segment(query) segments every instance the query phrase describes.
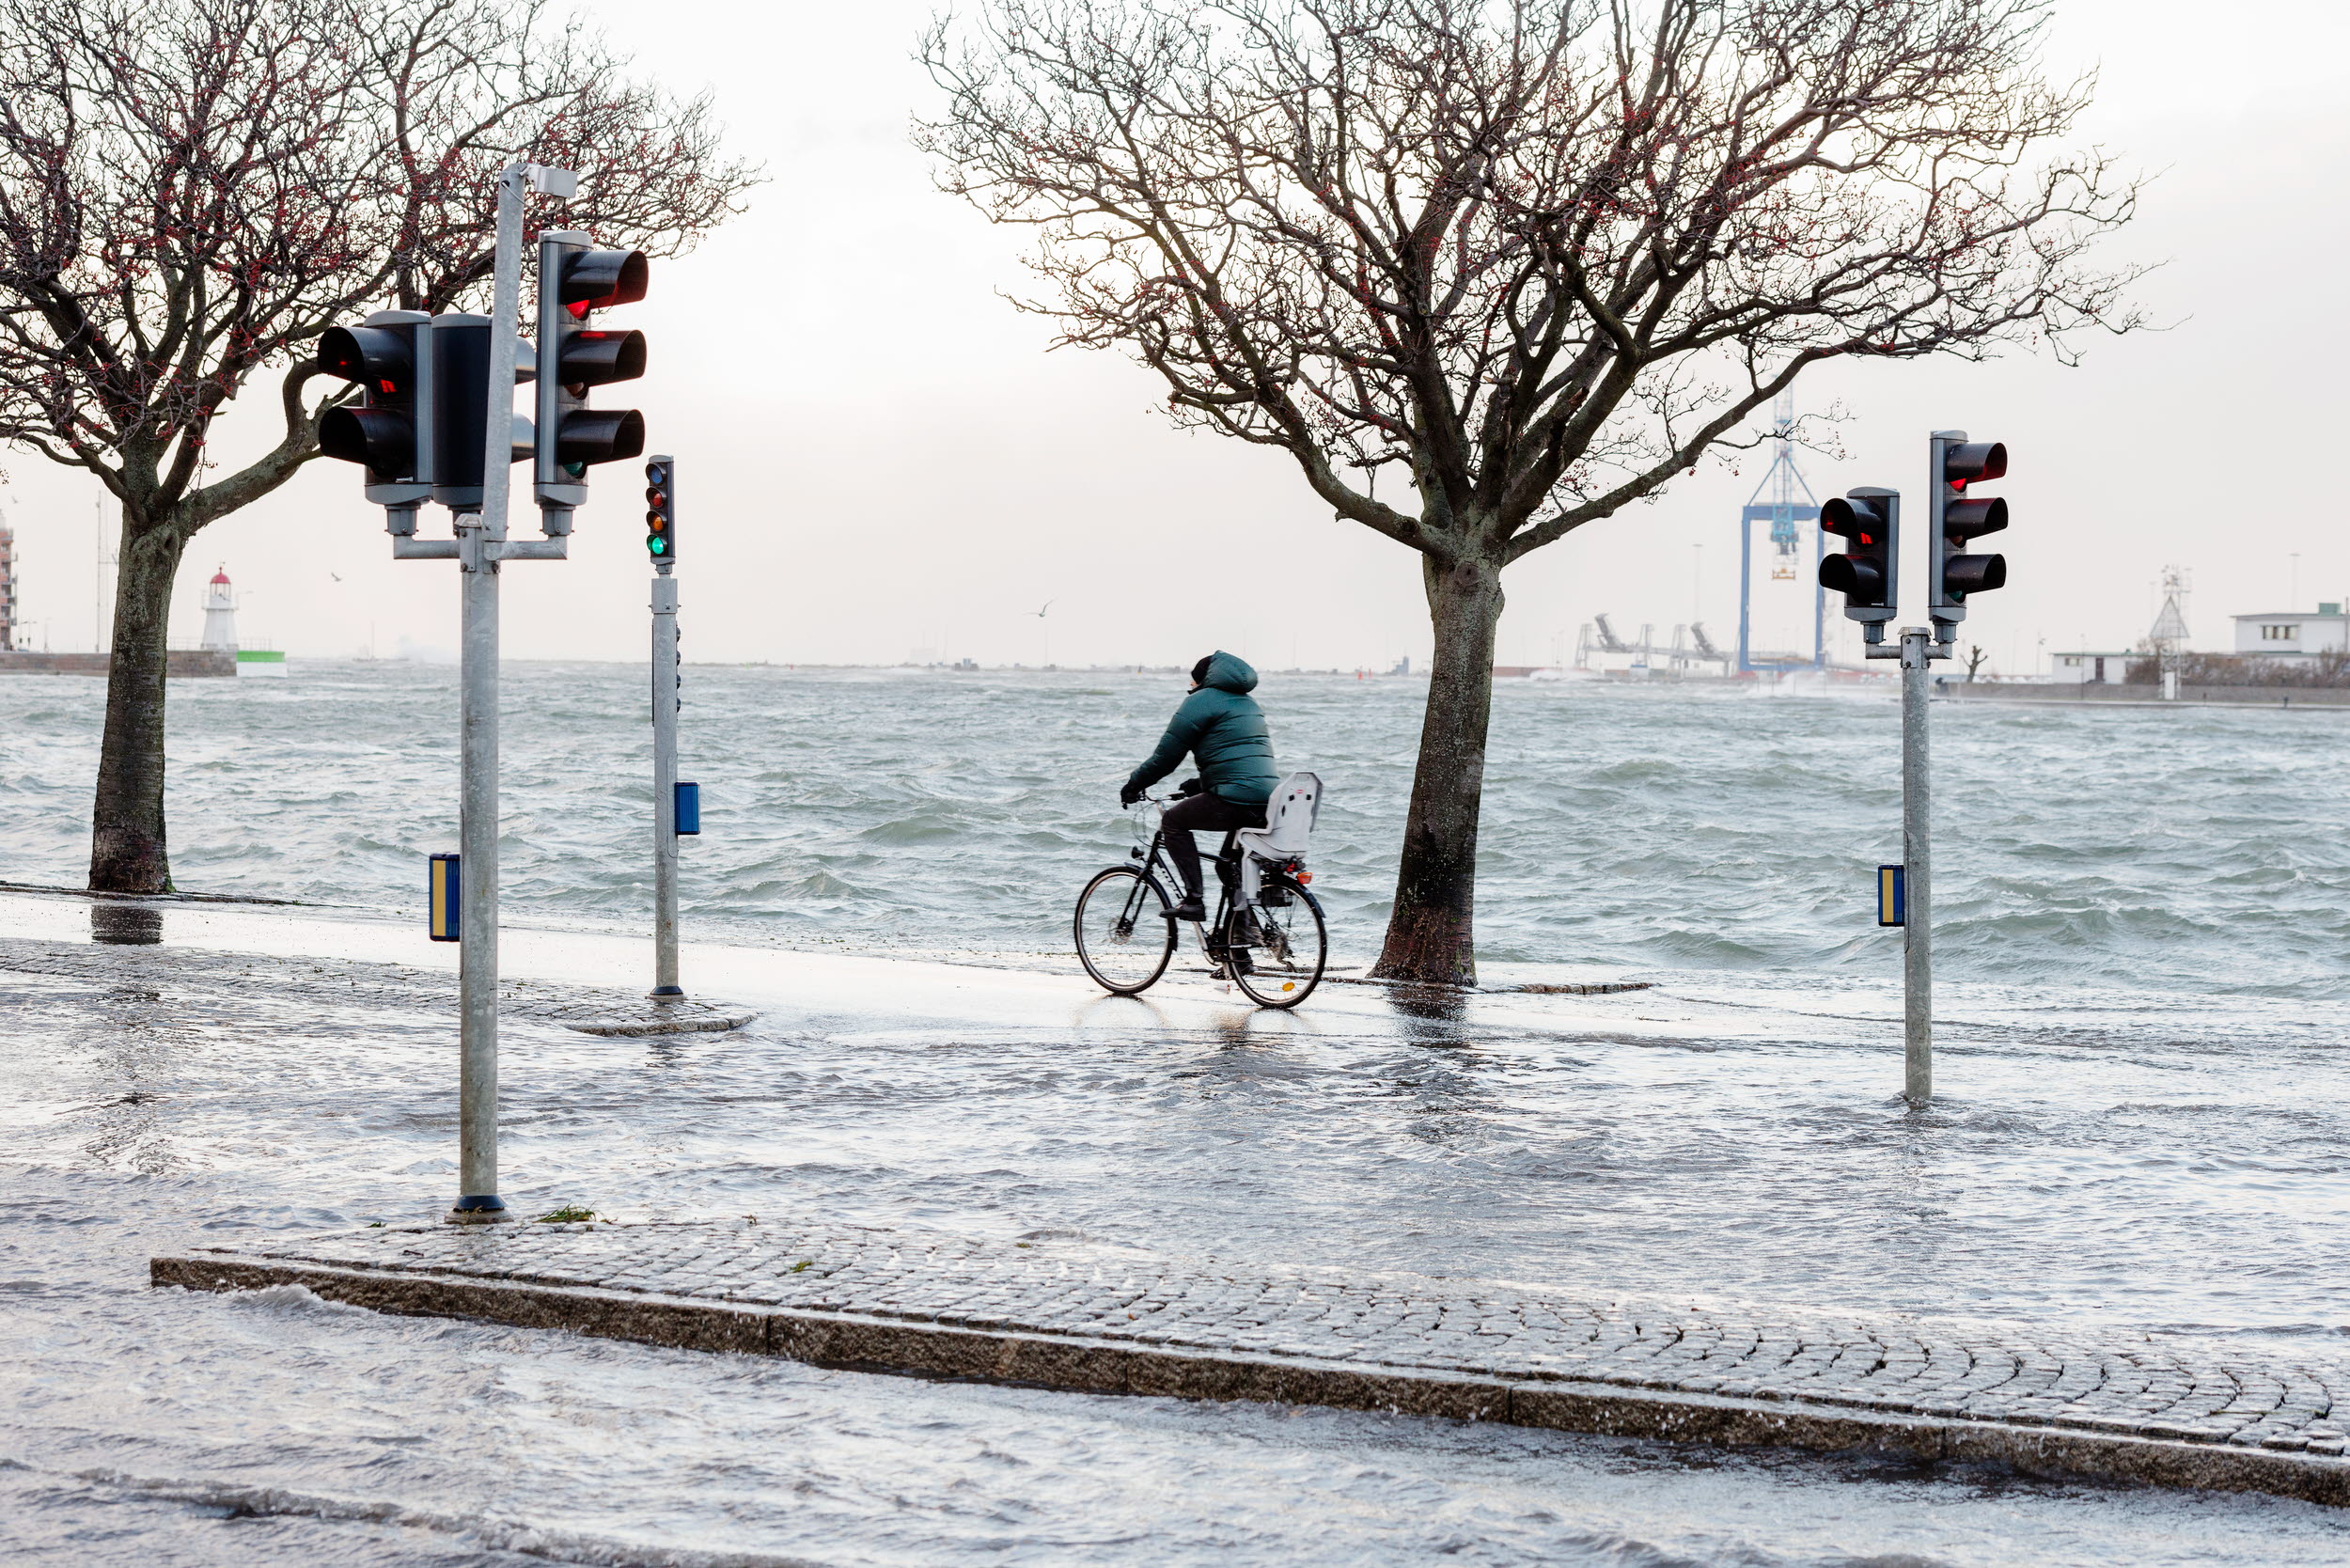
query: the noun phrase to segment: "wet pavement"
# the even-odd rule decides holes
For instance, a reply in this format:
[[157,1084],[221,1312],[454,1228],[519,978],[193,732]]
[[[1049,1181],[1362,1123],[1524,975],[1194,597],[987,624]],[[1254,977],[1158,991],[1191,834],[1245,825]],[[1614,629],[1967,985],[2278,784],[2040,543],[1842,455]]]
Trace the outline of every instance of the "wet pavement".
[[[1197,977],[1122,1002],[1050,970],[707,946],[688,949],[687,984],[760,1013],[740,1032],[664,1040],[598,1039],[525,1016],[507,1029],[504,1168],[526,1214],[577,1203],[630,1220],[740,1218],[1214,1258],[1235,1268],[1513,1280],[1535,1294],[1773,1303],[1845,1320],[1903,1312],[2005,1318],[2053,1342],[2187,1334],[2241,1360],[2328,1362],[2342,1347],[2339,1252],[2350,1096],[2330,1026],[2306,1004],[2073,996],[2062,1008],[1951,987],[1936,1109],[1900,1108],[1896,995],[1681,975],[1653,993],[1391,1000],[1368,986],[1332,986],[1295,1016],[1246,1011]],[[9,1045],[0,1071],[0,1498],[19,1556],[35,1562],[2350,1562],[2344,1516],[2300,1501],[2036,1480],[1998,1466],[1752,1453],[1375,1414],[942,1384],[349,1309],[291,1288],[226,1297],[146,1287],[149,1255],[430,1220],[454,1192],[454,1036],[446,1014],[290,989],[212,966],[215,978],[0,971]],[[81,899],[0,898],[8,934],[145,956],[170,949],[451,967],[412,927],[334,914],[168,904],[133,930]],[[506,971],[533,984],[617,988],[647,962],[642,944],[594,933],[512,933]]]

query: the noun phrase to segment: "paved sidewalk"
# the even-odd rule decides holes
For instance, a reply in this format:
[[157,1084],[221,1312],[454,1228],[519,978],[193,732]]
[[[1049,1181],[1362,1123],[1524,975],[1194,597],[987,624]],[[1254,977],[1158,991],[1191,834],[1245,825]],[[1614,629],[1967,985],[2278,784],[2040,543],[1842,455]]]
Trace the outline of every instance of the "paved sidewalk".
[[1489,1281],[1229,1267],[1058,1239],[1016,1243],[844,1226],[743,1222],[370,1229],[242,1250],[201,1248],[152,1261],[154,1283],[225,1291],[299,1282],[323,1296],[393,1312],[478,1318],[691,1348],[1086,1390],[1313,1403],[1637,1436],[1839,1450],[1862,1447],[2180,1485],[2261,1491],[2350,1505],[2350,1460],[2344,1460],[2350,1357],[2280,1359],[2200,1341],[2125,1335],[2082,1336],[2007,1323],[1839,1316],[1598,1298]]
[[[194,991],[266,989],[271,995],[298,996],[317,1002],[455,1015],[460,999],[456,974],[395,964],[148,946],[134,921],[102,945],[0,937],[0,971],[84,979],[117,986],[145,986]],[[692,999],[657,1003],[639,992],[509,980],[500,982],[500,1011],[504,1016],[554,1023],[587,1034],[641,1037],[739,1028],[756,1015],[745,1007]],[[119,906],[105,912],[120,917]]]

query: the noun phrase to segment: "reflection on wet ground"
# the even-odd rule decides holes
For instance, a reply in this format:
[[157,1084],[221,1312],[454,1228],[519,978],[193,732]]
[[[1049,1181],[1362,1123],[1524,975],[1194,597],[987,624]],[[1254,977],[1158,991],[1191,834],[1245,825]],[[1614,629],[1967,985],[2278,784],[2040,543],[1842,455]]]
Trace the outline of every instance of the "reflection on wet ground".
[[163,942],[163,915],[160,908],[146,904],[94,901],[89,907],[90,939],[95,943],[120,945],[154,945]]
[[[466,1560],[939,1562],[1674,1562],[2350,1561],[2350,1526],[2301,1504],[2103,1490],[1977,1472],[1681,1450],[1379,1418],[949,1387],[350,1312],[289,1294],[219,1301],[141,1288],[149,1251],[437,1214],[454,1182],[453,1047],[446,1021],[212,981],[125,986],[0,969],[9,1046],[0,1057],[0,1504],[40,1561]],[[507,1191],[525,1214],[573,1201],[620,1215],[795,1214],[1017,1236],[1048,1231],[1193,1255],[1752,1298],[2193,1325],[2265,1340],[2339,1333],[2337,1234],[2345,1199],[2341,1054],[2303,1019],[2085,1005],[2055,1017],[1991,993],[1958,998],[1948,1031],[1946,1103],[1922,1117],[1901,1109],[1888,1011],[1718,980],[1615,997],[1400,998],[1344,985],[1299,1014],[1246,1011],[1198,981],[1104,999],[1067,977],[698,949],[688,978],[764,1010],[742,1036],[604,1041],[524,1021],[505,1032]],[[166,940],[404,960],[426,946],[411,931],[170,906],[159,911]],[[605,984],[638,957],[600,939],[514,933],[509,969]],[[0,899],[19,933],[90,939],[78,902]]]

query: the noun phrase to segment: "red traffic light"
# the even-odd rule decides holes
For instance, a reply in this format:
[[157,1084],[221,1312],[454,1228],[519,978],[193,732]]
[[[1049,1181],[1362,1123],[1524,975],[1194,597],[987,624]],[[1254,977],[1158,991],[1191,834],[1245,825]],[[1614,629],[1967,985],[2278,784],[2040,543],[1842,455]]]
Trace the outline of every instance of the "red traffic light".
[[384,396],[396,396],[407,387],[415,359],[408,332],[378,327],[332,327],[321,335],[314,361],[321,371],[346,381],[361,384]]
[[1872,509],[1857,508],[1845,497],[1832,497],[1822,506],[1820,518],[1823,530],[1853,541],[1856,545],[1872,548],[1877,544],[1877,532],[1883,521]]
[[1961,488],[1972,482],[1995,480],[2003,477],[2007,471],[2008,456],[2003,443],[1991,442],[1951,446],[1945,450],[1944,476],[1945,481]]
[[583,251],[571,253],[561,266],[558,299],[582,318],[588,310],[641,301],[648,290],[648,262],[642,251]]
[[1865,622],[1880,621],[1894,614],[1895,559],[1898,497],[1895,492],[1864,488],[1823,503],[1820,514],[1822,529],[1848,541],[1846,552],[1822,557],[1817,579],[1821,587],[1845,595],[1847,618]]

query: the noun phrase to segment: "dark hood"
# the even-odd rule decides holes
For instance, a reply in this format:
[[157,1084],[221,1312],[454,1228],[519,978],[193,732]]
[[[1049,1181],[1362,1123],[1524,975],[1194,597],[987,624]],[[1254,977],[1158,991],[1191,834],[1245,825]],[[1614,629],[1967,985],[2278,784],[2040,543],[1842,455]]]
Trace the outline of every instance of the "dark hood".
[[1199,683],[1203,686],[1244,695],[1252,691],[1259,682],[1259,676],[1252,666],[1237,656],[1218,650],[1210,656],[1205,673]]

